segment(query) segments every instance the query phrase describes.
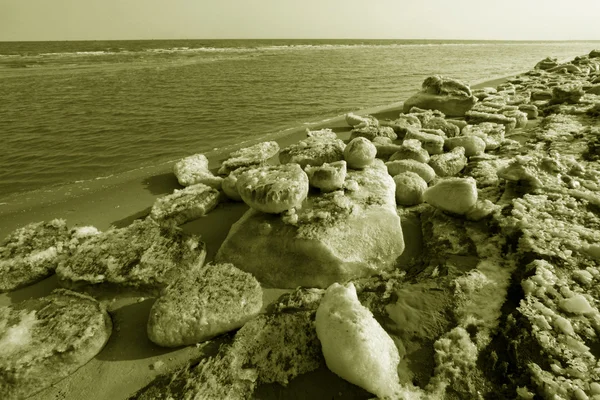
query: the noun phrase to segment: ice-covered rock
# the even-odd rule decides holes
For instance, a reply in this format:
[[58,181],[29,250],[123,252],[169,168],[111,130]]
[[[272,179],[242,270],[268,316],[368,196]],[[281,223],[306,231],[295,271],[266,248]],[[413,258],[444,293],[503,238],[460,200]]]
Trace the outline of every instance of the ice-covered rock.
[[220,190],[222,178],[213,175],[213,174],[208,168],[209,161],[204,154],[196,154],[191,156],[183,158],[174,165],[174,173],[177,178],[179,183],[183,186],[189,186],[200,183],[210,186]]
[[353,129],[350,134],[350,138],[351,140],[358,137],[362,137],[367,139],[371,141],[378,137],[386,137],[392,140],[396,140],[398,136],[392,127],[388,126],[367,126]]
[[465,150],[465,156],[469,157],[483,154],[486,148],[486,144],[484,140],[480,137],[473,135],[468,136],[459,136],[451,138],[447,138],[445,141],[445,147],[452,150],[457,147],[463,147]]
[[376,118],[368,115],[366,116],[360,116],[351,112],[345,115],[346,122],[349,126],[356,127],[356,126],[361,127],[366,127],[371,126],[376,127],[380,125]]
[[273,287],[290,288],[301,286],[325,288],[332,283],[369,275],[391,268],[404,249],[404,243],[399,218],[396,213],[395,184],[381,161],[376,159],[371,165],[361,170],[348,170],[346,182],[354,182],[354,190],[340,191],[323,194],[311,193],[298,209],[279,215],[266,214],[251,209],[232,227],[216,256],[217,262],[228,262],[243,270],[251,273],[264,285]]
[[467,213],[477,203],[478,194],[475,180],[470,177],[468,178],[448,178],[440,181],[433,186],[427,189],[424,194],[424,201],[441,210],[463,215]]
[[579,67],[570,63],[566,63],[564,64],[560,64],[554,67],[547,70],[549,72],[564,72],[580,74],[582,71]]
[[38,222],[29,224],[15,230],[0,242],[0,292],[13,290],[36,282],[45,278],[54,272],[60,255],[66,250],[70,235],[65,220],[58,219],[47,222]]
[[337,135],[332,129],[326,128],[312,131],[307,128],[306,131],[307,137],[312,137],[320,139],[329,140],[333,140],[337,139]]
[[265,213],[280,213],[300,205],[307,195],[309,187],[309,181],[307,175],[298,164],[285,164],[274,166],[264,166],[250,169],[244,172],[239,175],[236,184],[237,190],[244,202],[252,208]]
[[468,111],[465,116],[469,124],[479,124],[488,122],[500,124],[504,125],[507,132],[515,128],[517,123],[516,118],[508,117],[502,114],[492,113],[473,111]]
[[309,179],[309,185],[319,189],[323,192],[330,192],[335,190],[339,190],[343,188],[347,172],[347,164],[345,160],[330,163],[326,163],[320,166],[314,167],[309,165],[305,169]]
[[346,146],[344,150],[344,157],[349,168],[356,169],[361,169],[371,164],[377,154],[377,150],[374,144],[370,141],[362,137],[358,137],[351,140]]
[[541,101],[550,100],[552,97],[552,93],[550,90],[542,89],[540,90],[533,90],[531,94],[531,101]]
[[511,118],[515,118],[516,122],[516,128],[523,128],[527,126],[528,119],[527,117],[527,113],[521,111],[517,109],[518,110],[511,110],[505,111],[502,113],[506,116]]
[[168,224],[181,225],[192,220],[202,217],[214,209],[219,203],[222,197],[220,191],[209,186],[199,183],[180,190],[176,189],[172,194],[158,198],[153,205],[150,213],[150,217],[160,224]]
[[107,283],[119,286],[151,291],[153,293],[162,289],[186,272],[191,264],[201,264],[206,256],[205,246],[198,236],[185,234],[178,228],[159,226],[151,217],[144,220],[137,220],[125,228],[114,228],[91,237],[71,251],[68,256],[59,263],[56,272],[61,284],[70,287],[75,287]]
[[223,179],[221,187],[222,190],[227,197],[232,200],[242,202],[242,198],[239,193],[236,186],[239,175],[248,170],[254,167],[241,167],[231,172],[228,176]]
[[415,160],[409,159],[399,160],[390,161],[385,164],[388,170],[388,172],[391,176],[395,176],[401,173],[406,172],[413,172],[417,174],[427,182],[431,181],[435,178],[436,174],[434,169],[429,165]]
[[429,120],[423,127],[425,129],[438,129],[444,132],[447,137],[453,137],[457,136],[460,132],[459,127],[443,118],[438,117],[434,117]]
[[425,149],[430,155],[435,154],[439,154],[443,153],[444,140],[445,138],[439,135],[424,132],[413,129],[410,129],[405,136],[405,140],[411,139],[415,139],[420,141],[423,149]]
[[488,97],[497,93],[497,89],[492,87],[486,87],[478,89],[473,89],[472,91],[473,95],[479,99],[480,101],[483,100]]
[[535,105],[531,104],[523,104],[519,105],[519,111],[526,113],[528,119],[537,119],[539,113],[538,109]]
[[408,99],[404,103],[404,113],[409,112],[411,108],[415,106],[424,109],[429,109],[438,110],[449,116],[464,116],[466,111],[470,110],[478,100],[472,94],[469,86],[457,80],[451,78],[447,78],[436,75],[425,79],[422,85],[422,90]]
[[210,264],[205,266],[192,266],[188,272],[166,288],[164,292],[153,305],[149,315],[147,330],[149,339],[160,346],[173,347],[193,344],[205,341],[219,334],[239,328],[250,319],[258,314],[262,306],[262,290],[257,280],[250,274],[242,271],[229,264]]
[[428,164],[432,167],[436,174],[441,177],[449,177],[457,174],[466,166],[467,160],[465,153],[465,148],[459,146],[454,148],[449,152],[432,156]]
[[537,69],[543,70],[547,70],[555,67],[559,65],[558,61],[556,57],[546,57],[546,58],[537,63],[534,68]]
[[377,152],[376,157],[384,161],[386,161],[395,153],[403,149],[401,145],[392,143],[391,142],[387,143],[380,143],[382,142],[374,139],[373,144],[375,145]]
[[336,283],[329,287],[317,310],[316,317],[316,331],[321,344],[324,357],[328,368],[342,378],[365,389],[381,398],[398,398],[398,392],[400,388],[397,369],[400,361],[400,355],[394,342],[391,338],[375,319],[370,311],[359,302],[354,285],[350,283],[345,286]]
[[394,181],[396,185],[396,201],[398,205],[407,206],[411,206],[419,204],[423,202],[423,195],[428,186],[426,181],[420,176],[414,172],[407,171],[394,176]]
[[[111,319],[104,306],[92,297],[63,289],[56,289],[47,296],[32,298],[0,308],[0,388],[3,400],[15,400],[27,398],[69,376],[96,356],[109,340],[113,328]],[[39,398],[49,398],[42,394]]]
[[484,122],[473,125],[467,125],[462,131],[462,136],[477,136],[484,140],[486,147],[485,146],[486,151],[498,148],[504,140],[505,136],[505,127],[504,125],[491,122]]
[[422,148],[421,141],[416,139],[405,139],[399,149],[395,153],[390,156],[389,161],[408,159],[415,160],[424,163],[428,163],[430,157],[428,151]]
[[585,93],[582,88],[582,86],[576,83],[570,83],[554,87],[552,91],[552,96],[551,103],[554,104],[562,104],[560,103],[574,104],[578,103]]
[[276,155],[280,148],[277,142],[273,141],[268,141],[256,144],[252,146],[240,149],[231,153],[230,154],[228,159],[223,162],[218,172],[219,174],[226,175],[239,168],[243,167],[264,165],[267,161],[267,160]]
[[308,165],[317,166],[327,163],[343,160],[343,153],[345,146],[344,142],[339,139],[327,139],[319,137],[310,137],[287,147],[281,150],[279,155],[279,159],[282,164],[294,163],[298,164],[303,168]]
[[382,126],[387,126],[392,128],[399,136],[401,138],[407,133],[407,129],[411,128],[420,129],[422,126],[421,122],[417,116],[409,114],[405,114],[401,113],[397,119],[389,121],[381,121],[380,124]]

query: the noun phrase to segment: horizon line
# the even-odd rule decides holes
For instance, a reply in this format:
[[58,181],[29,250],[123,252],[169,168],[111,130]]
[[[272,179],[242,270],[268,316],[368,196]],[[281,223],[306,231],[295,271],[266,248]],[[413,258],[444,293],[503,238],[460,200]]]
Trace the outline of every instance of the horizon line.
[[37,40],[0,40],[0,43],[44,42],[89,42],[132,41],[183,41],[190,40],[225,41],[229,40],[244,41],[258,40],[291,41],[318,41],[316,40],[356,41],[360,40],[367,41],[436,41],[459,42],[600,42],[600,39],[454,39],[422,38],[418,39],[412,38],[152,38],[150,39],[130,38],[124,39],[63,39]]

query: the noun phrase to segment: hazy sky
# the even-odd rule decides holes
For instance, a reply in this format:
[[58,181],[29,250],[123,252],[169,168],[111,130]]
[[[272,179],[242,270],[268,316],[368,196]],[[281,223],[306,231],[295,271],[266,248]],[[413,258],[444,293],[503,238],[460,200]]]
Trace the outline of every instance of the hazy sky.
[[600,40],[600,0],[0,0],[0,41],[21,40],[132,39],[189,38],[339,38],[458,39],[555,40],[591,39]]

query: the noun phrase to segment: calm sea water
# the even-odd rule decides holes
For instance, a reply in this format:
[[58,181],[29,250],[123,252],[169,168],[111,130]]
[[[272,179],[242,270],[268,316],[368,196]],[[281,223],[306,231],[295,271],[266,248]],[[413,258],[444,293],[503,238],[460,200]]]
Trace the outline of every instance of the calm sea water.
[[309,122],[327,119],[350,111],[404,100],[418,89],[423,79],[432,74],[443,74],[473,83],[530,69],[541,59],[549,55],[564,59],[584,54],[600,46],[600,42],[544,42],[317,40],[170,40],[162,41],[0,42],[0,201],[9,194],[113,175],[138,168],[249,141]]

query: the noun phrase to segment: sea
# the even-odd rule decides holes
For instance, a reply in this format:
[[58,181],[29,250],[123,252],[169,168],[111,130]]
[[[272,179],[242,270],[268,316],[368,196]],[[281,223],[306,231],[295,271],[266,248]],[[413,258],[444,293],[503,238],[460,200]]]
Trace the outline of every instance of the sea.
[[192,154],[213,152],[275,138],[294,128],[330,119],[348,112],[397,103],[417,91],[425,78],[434,74],[449,76],[472,84],[529,70],[540,60],[550,55],[564,61],[600,48],[600,41],[532,42],[516,41],[351,40],[145,40],[130,41],[0,42],[0,201],[19,194],[43,189],[46,193],[71,183],[114,177],[138,169],[168,163]]

